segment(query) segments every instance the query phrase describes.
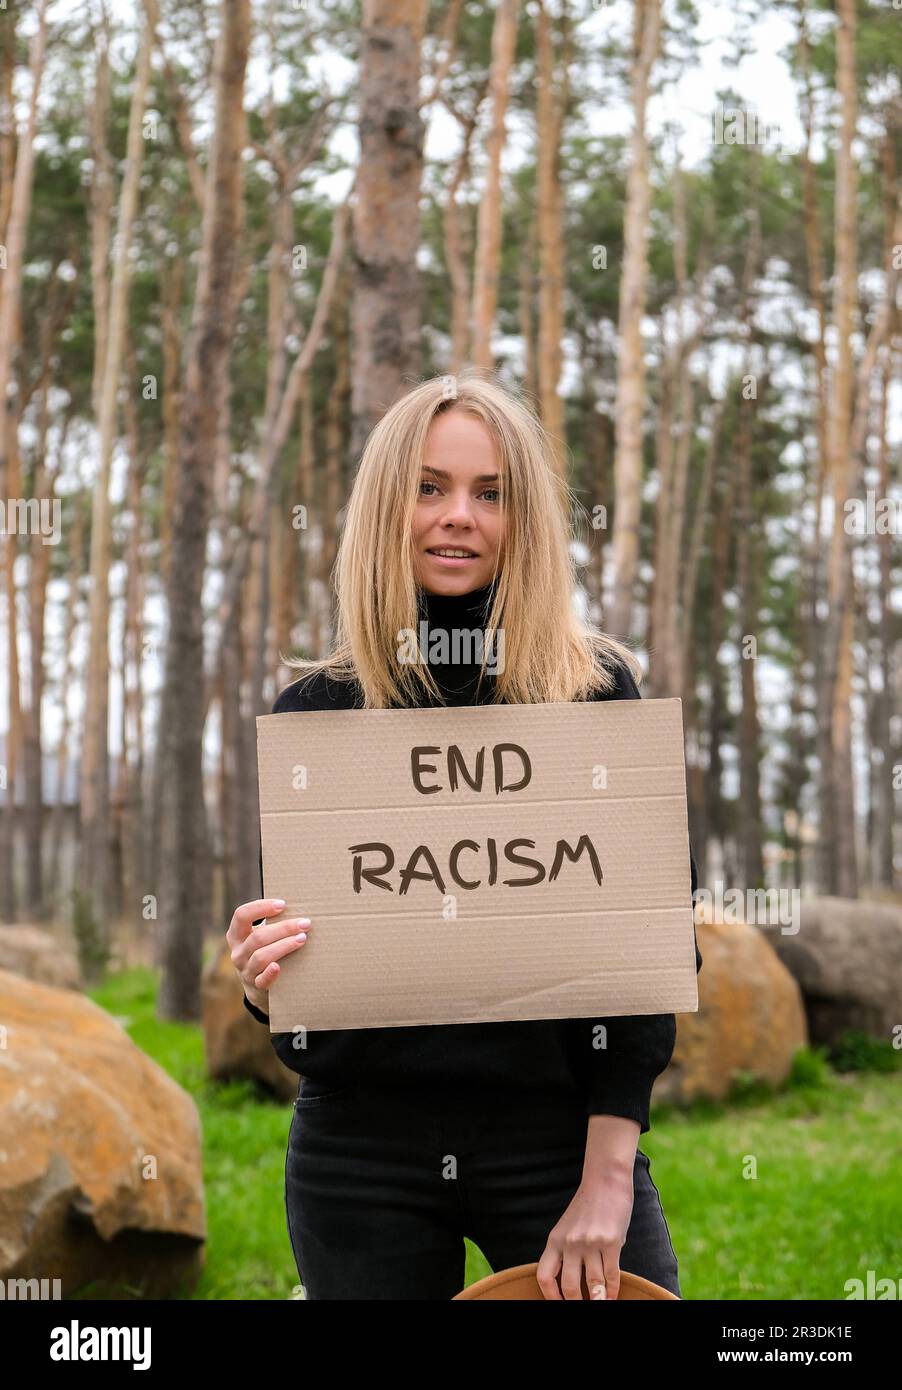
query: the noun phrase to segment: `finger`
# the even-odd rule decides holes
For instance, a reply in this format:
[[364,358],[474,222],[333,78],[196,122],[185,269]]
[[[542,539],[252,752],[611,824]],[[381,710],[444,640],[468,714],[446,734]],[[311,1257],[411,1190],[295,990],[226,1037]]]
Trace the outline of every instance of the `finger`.
[[564,1300],[582,1300],[582,1289],[583,1257],[581,1252],[564,1250],[563,1266],[560,1282]]
[[280,969],[278,962],[271,962],[253,981],[254,986],[259,989],[265,991],[269,989],[279,973]]
[[610,1245],[602,1248],[601,1253],[604,1269],[606,1296],[609,1301],[616,1301],[619,1297],[620,1284],[619,1251],[617,1245]]
[[306,933],[302,932],[254,951],[247,962],[241,975],[253,977],[256,984],[256,978],[272,963],[279,960],[290,953],[303,947],[307,939]]
[[227,940],[232,948],[245,939],[253,928],[255,920],[262,920],[266,917],[276,915],[285,908],[285,901],[277,898],[255,900],[240,905],[235,909],[226,934]]
[[259,926],[255,926],[251,933],[231,950],[231,961],[239,971],[243,970],[250,961],[254,953],[261,948],[285,939],[291,939],[301,933],[305,933],[313,928],[308,918],[298,917],[274,923],[265,922]]
[[561,1266],[561,1255],[552,1245],[547,1245],[537,1265],[536,1278],[545,1299],[562,1301],[562,1296],[557,1281],[557,1276]]
[[585,1274],[589,1300],[606,1300],[606,1289],[604,1271],[604,1266],[600,1250],[592,1249],[585,1256]]

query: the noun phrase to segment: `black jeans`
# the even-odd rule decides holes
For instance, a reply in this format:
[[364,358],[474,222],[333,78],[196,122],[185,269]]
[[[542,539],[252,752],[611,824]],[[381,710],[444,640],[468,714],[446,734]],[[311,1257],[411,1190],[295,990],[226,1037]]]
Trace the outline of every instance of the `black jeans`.
[[[432,1094],[353,1086],[334,1091],[303,1080],[291,1124],[285,1168],[285,1204],[290,1241],[306,1299],[448,1300],[464,1287],[464,1235],[476,1242],[495,1271],[539,1260],[551,1230],[566,1209],[580,1182],[588,1121],[572,1098]],[[677,1262],[647,1156],[638,1150],[634,1172],[634,1206],[619,1265],[680,1295]]]

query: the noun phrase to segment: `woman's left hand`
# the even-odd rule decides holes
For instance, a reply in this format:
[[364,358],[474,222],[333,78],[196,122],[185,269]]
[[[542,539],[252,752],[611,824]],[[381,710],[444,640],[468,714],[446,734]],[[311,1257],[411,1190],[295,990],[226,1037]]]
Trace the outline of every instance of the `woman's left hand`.
[[617,1165],[581,1184],[563,1215],[551,1231],[537,1268],[537,1280],[546,1299],[583,1300],[583,1273],[590,1299],[616,1300],[619,1294],[620,1280],[619,1256],[627,1235],[633,1207],[633,1171]]

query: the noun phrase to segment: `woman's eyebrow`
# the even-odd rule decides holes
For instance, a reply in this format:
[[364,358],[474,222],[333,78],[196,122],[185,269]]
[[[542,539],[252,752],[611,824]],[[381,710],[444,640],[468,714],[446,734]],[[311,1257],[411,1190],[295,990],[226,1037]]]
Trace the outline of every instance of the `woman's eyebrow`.
[[[450,475],[446,471],[423,465],[423,473],[429,473],[436,477],[447,481]],[[499,475],[497,473],[490,475],[479,475],[472,481],[479,482],[497,482]]]

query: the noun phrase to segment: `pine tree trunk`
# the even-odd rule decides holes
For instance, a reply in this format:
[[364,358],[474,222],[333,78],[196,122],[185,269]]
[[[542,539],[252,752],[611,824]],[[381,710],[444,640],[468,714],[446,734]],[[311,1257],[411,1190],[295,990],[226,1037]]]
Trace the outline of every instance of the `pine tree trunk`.
[[706,763],[705,732],[702,726],[702,711],[696,676],[696,653],[697,637],[696,606],[697,568],[702,542],[708,526],[710,499],[722,407],[721,403],[715,407],[712,428],[712,441],[706,451],[680,582],[679,602],[680,620],[680,641],[674,655],[679,667],[674,678],[674,686],[683,700],[687,770],[687,792],[690,834],[697,866],[706,862],[709,830],[708,768]]
[[598,411],[597,382],[602,379],[602,368],[597,355],[589,341],[584,340],[581,348],[583,410],[582,417],[585,421],[584,450],[587,466],[587,477],[592,503],[591,512],[593,527],[591,535],[591,546],[594,552],[588,578],[592,604],[591,617],[598,626],[603,626],[603,579],[606,531],[604,514],[595,512],[596,499],[606,498],[609,493],[609,477],[611,458],[608,418]]
[[364,0],[359,93],[360,157],[353,222],[354,253],[352,407],[352,456],[359,459],[368,435],[383,413],[410,385],[421,365],[418,255],[424,130],[419,108],[419,85],[427,0]]
[[92,383],[92,403],[95,420],[99,422],[109,323],[109,300],[110,292],[109,259],[114,192],[113,161],[107,138],[111,97],[110,51],[111,37],[109,15],[105,6],[101,8],[100,22],[96,30],[97,53],[94,86],[90,101],[90,132],[91,174],[89,190],[89,220],[91,239],[91,288],[94,317],[94,353]]
[[111,533],[110,475],[117,428],[117,402],[126,332],[131,238],[137,211],[140,177],[145,145],[142,126],[155,34],[155,18],[150,11],[138,55],[130,108],[125,169],[119,203],[115,262],[110,292],[108,324],[98,405],[99,463],[93,494],[90,567],[91,573],[89,641],[80,786],[81,832],[78,883],[81,911],[90,914],[102,956],[108,954],[112,939],[111,911],[113,904],[109,844],[111,823],[110,804],[108,733],[109,701],[109,648]]
[[666,695],[666,654],[665,637],[668,603],[667,582],[667,551],[674,468],[673,409],[675,354],[667,351],[662,336],[660,387],[655,434],[655,465],[658,487],[655,509],[654,568],[648,611],[647,649],[649,657],[649,695],[656,698]]
[[[322,520],[322,544],[319,577],[325,595],[327,609],[331,611],[332,590],[331,577],[337,554],[340,526],[340,513],[346,499],[345,483],[349,441],[347,427],[351,394],[350,322],[350,274],[344,269],[338,283],[332,315],[332,334],[335,374],[326,407],[325,441],[326,445],[326,462]],[[311,412],[305,423],[307,445],[312,457],[313,440],[312,399]]]
[[[5,498],[19,499],[22,495],[18,440],[19,402],[9,388],[16,380],[17,357],[20,349],[22,285],[26,237],[32,201],[38,104],[44,70],[47,36],[47,0],[39,0],[38,25],[30,45],[29,60],[31,87],[27,119],[18,139],[6,227],[6,267],[0,278],[0,488]],[[23,738],[19,674],[15,562],[19,546],[17,535],[8,537],[5,549],[8,658],[7,676],[9,705],[6,740],[6,792],[0,823],[0,913],[7,922],[15,919],[14,848],[18,754]]]
[[[887,528],[877,535],[878,662],[881,678],[879,695],[876,701],[874,725],[874,746],[879,763],[873,842],[873,883],[875,887],[892,889],[895,885],[893,846],[894,812],[894,768],[895,764],[892,717],[896,707],[893,687],[896,644],[893,639],[893,537]],[[899,313],[894,300],[886,331],[886,344],[880,353],[880,393],[877,423],[879,495],[887,499],[891,494],[889,423],[889,397],[895,359],[895,339],[899,326]],[[884,206],[883,264],[890,267],[896,254],[896,205],[898,197],[898,178],[895,152],[896,124],[891,109],[887,114],[886,129],[881,152]]]
[[[893,643],[892,578],[892,536],[887,529],[877,537],[878,554],[879,658],[881,685],[875,720],[875,745],[879,755],[879,776],[875,801],[874,866],[874,886],[890,888],[894,887],[893,842],[894,800],[893,776],[894,756],[891,720],[894,708],[892,662]],[[890,497],[890,484],[888,430],[888,400],[893,348],[889,347],[883,355],[879,420],[879,496]]]
[[168,595],[170,621],[158,740],[161,775],[160,941],[162,974],[158,1002],[159,1017],[191,1021],[199,1018],[203,927],[210,914],[202,750],[206,694],[203,658],[203,586],[206,546],[211,510],[210,461],[215,455],[221,418],[225,414],[236,306],[234,287],[240,252],[243,215],[242,155],[246,142],[244,88],[250,36],[250,0],[223,0],[215,66],[215,117],[204,204],[201,251],[186,367],[181,419],[179,470]]
[[524,347],[523,388],[532,399],[538,395],[536,338],[534,324],[535,272],[534,254],[535,222],[530,218],[524,222],[520,238],[520,246],[518,296],[518,308],[519,330]]
[[736,555],[736,585],[739,602],[739,631],[741,706],[738,740],[739,746],[740,782],[737,809],[737,832],[745,887],[756,888],[764,886],[759,775],[759,730],[755,673],[757,661],[757,646],[744,650],[748,641],[757,642],[759,622],[754,544],[754,518],[752,504],[752,412],[750,399],[741,400],[739,436],[736,446],[737,503],[735,518]]
[[[653,695],[684,698],[686,630],[691,621],[691,613],[681,605],[685,566],[684,536],[689,486],[689,466],[694,433],[694,393],[691,364],[706,323],[703,257],[699,258],[698,281],[700,286],[694,327],[689,331],[684,322],[689,285],[688,268],[688,227],[683,173],[678,163],[674,170],[674,262],[677,291],[675,309],[678,327],[677,341],[667,358],[662,347],[662,402],[657,435],[657,449],[660,485],[655,514],[655,567],[649,648],[651,660],[650,689]],[[673,422],[674,396],[676,401],[676,427]]]
[[691,689],[696,671],[694,618],[698,585],[698,574],[705,534],[712,520],[710,510],[717,469],[723,421],[726,403],[724,398],[714,408],[709,442],[706,451],[689,537],[688,552],[683,578],[681,608],[685,618],[685,631],[682,649],[684,666],[681,684],[683,689]]
[[[120,899],[133,942],[139,947],[143,944],[142,885],[144,878],[145,848],[142,830],[146,823],[143,804],[144,764],[144,740],[142,682],[144,573],[143,560],[142,492],[145,474],[145,460],[141,447],[136,399],[133,391],[126,391],[124,399],[124,417],[130,464],[128,479],[128,505],[135,529],[133,546],[126,571],[122,658],[121,737],[120,785],[117,797],[122,866]],[[127,380],[135,383],[139,376],[139,366],[133,340],[128,334],[126,345]]]
[[607,622],[608,628],[615,635],[628,638],[632,632],[633,598],[639,560],[639,531],[642,471],[642,427],[645,378],[641,326],[645,304],[648,267],[647,248],[650,195],[647,137],[645,123],[652,68],[658,51],[661,20],[660,0],[635,0],[634,52],[631,79],[631,103],[634,119],[628,171],[618,329],[619,345],[616,403],[616,445],[614,465],[613,587]]
[[857,90],[855,60],[856,0],[837,0],[837,85],[841,106],[841,133],[836,155],[835,218],[834,328],[836,335],[836,358],[830,395],[829,460],[834,506],[833,533],[829,565],[829,600],[831,616],[843,609],[827,626],[821,721],[830,727],[829,753],[822,781],[822,812],[829,800],[829,811],[824,818],[829,837],[822,846],[822,865],[829,878],[829,891],[845,897],[856,898],[858,890],[855,845],[855,800],[852,774],[851,721],[848,703],[851,691],[852,605],[846,603],[851,578],[850,559],[844,540],[843,526],[851,436],[853,376],[853,335],[857,289],[857,172],[852,148],[857,121]]
[[486,140],[486,160],[485,181],[478,214],[474,277],[472,362],[478,367],[490,370],[494,364],[491,342],[497,307],[502,233],[501,163],[506,135],[505,129],[510,77],[515,49],[520,0],[497,0],[492,38],[490,82],[490,125]]
[[[77,602],[83,550],[83,512],[81,506],[75,505],[69,547],[66,583],[66,604],[63,622],[62,649],[62,664],[59,687],[59,703],[61,711],[61,722],[59,738],[56,747],[56,801],[52,809],[47,863],[47,881],[54,885],[59,900],[62,877],[62,848],[67,819],[65,796],[71,744],[68,692],[74,677],[74,662],[73,649],[77,618]],[[60,453],[62,457],[71,416],[65,416],[61,432]]]
[[694,407],[694,392],[690,369],[690,355],[685,353],[680,366],[678,397],[678,424],[672,492],[672,514],[670,519],[666,577],[667,589],[664,665],[667,692],[671,697],[686,698],[682,682],[684,667],[682,657],[685,639],[684,618],[680,605],[685,550],[684,545],[690,453],[693,439]]
[[[267,377],[262,432],[264,438],[274,426],[287,367],[286,343],[290,327],[290,267],[294,235],[293,222],[292,181],[281,168],[273,215],[273,233],[269,256],[267,311]],[[247,629],[246,650],[257,654],[251,670],[260,672],[260,687],[252,686],[258,693],[258,712],[265,713],[271,704],[263,696],[267,676],[276,674],[277,663],[280,571],[279,563],[284,559],[285,519],[281,504],[273,498],[270,509],[270,544],[266,547],[254,547],[250,561],[261,571],[254,586],[260,600],[259,610],[250,604],[246,610],[253,626]]]
[[[225,855],[223,881],[226,918],[230,917],[236,905],[259,894],[259,806],[256,757],[256,726],[253,713],[242,699],[242,687],[250,691],[249,673],[255,664],[246,642],[248,623],[238,620],[223,647],[222,679],[223,699],[223,722],[228,751],[228,795],[223,809],[222,834]],[[255,617],[259,611],[252,588],[248,587],[241,600]]]
[[[49,577],[51,549],[36,532],[28,539],[30,551],[28,597],[29,628],[30,701],[23,717],[25,790],[24,824],[26,855],[26,898],[29,916],[34,919],[47,916],[42,868],[44,820],[42,774],[43,761],[42,730],[42,702],[45,683],[44,644],[47,586]],[[44,351],[39,389],[40,401],[35,448],[36,465],[33,492],[38,500],[44,499],[52,509],[54,488],[46,467],[46,454],[49,413],[47,396],[51,377],[50,349],[53,332],[44,334]]]
[[726,710],[723,669],[718,659],[725,628],[725,601],[731,545],[734,529],[734,513],[736,498],[736,470],[730,467],[727,472],[713,529],[710,616],[708,627],[708,661],[711,683],[711,697],[708,715],[709,783],[709,825],[717,829],[721,852],[721,872],[725,875],[729,856],[729,838],[734,828],[727,823],[722,784],[722,760],[721,745],[725,734]]
[[[750,212],[750,227],[743,273],[741,319],[746,350],[743,392],[740,403],[738,439],[736,445],[736,506],[734,524],[736,555],[736,586],[739,609],[739,627],[741,706],[739,726],[740,782],[737,810],[737,839],[745,887],[759,888],[764,886],[760,784],[759,731],[756,679],[760,619],[758,596],[752,449],[757,402],[766,394],[766,372],[755,374],[753,306],[754,288],[761,269],[762,245],[760,206],[761,151],[758,145],[753,147],[754,166]],[[754,396],[749,389],[754,381]]]
[[14,5],[8,12],[0,42],[0,142],[0,243],[7,245],[7,226],[11,207],[14,177],[16,139],[13,113],[14,105],[14,80],[16,61],[16,26],[19,10]]
[[[298,402],[298,428],[299,432],[295,494],[306,510],[306,529],[298,532],[296,540],[298,557],[301,562],[299,583],[296,593],[301,596],[301,613],[306,626],[306,640],[302,644],[305,655],[319,656],[322,651],[323,641],[321,605],[318,601],[318,573],[323,563],[324,539],[322,533],[326,523],[324,518],[318,518],[318,500],[316,496],[314,468],[314,455],[315,445],[312,383],[308,375],[302,384]],[[326,448],[335,444],[334,437]],[[332,409],[331,398],[328,409]]]
[[164,588],[168,582],[171,554],[172,522],[178,473],[182,345],[180,318],[183,299],[184,261],[180,256],[161,264],[160,275],[162,290],[161,307],[163,380],[161,406],[163,467],[162,502],[160,524],[160,581]]
[[566,262],[563,227],[563,199],[559,162],[564,119],[568,98],[566,61],[556,66],[550,20],[544,0],[537,0],[537,216],[539,271],[538,387],[542,422],[550,437],[557,471],[565,480],[568,472],[563,402],[559,393],[564,325],[564,267]]
[[827,357],[825,340],[827,313],[824,290],[825,274],[821,229],[818,211],[815,172],[810,153],[813,140],[813,91],[811,81],[805,0],[799,0],[799,56],[805,87],[802,103],[802,115],[806,138],[802,151],[804,225],[809,293],[816,314],[817,332],[812,346],[815,360],[818,410],[817,415],[819,450],[819,483],[816,496],[819,513],[823,483],[827,471],[829,445],[828,422],[829,410]]
[[469,176],[470,148],[480,109],[478,100],[471,115],[465,118],[458,117],[462,127],[462,142],[443,208],[443,225],[445,256],[450,282],[451,351],[450,366],[453,373],[460,371],[467,361],[470,337],[470,288],[468,270],[468,260],[470,248],[469,205],[458,203],[458,194]]

